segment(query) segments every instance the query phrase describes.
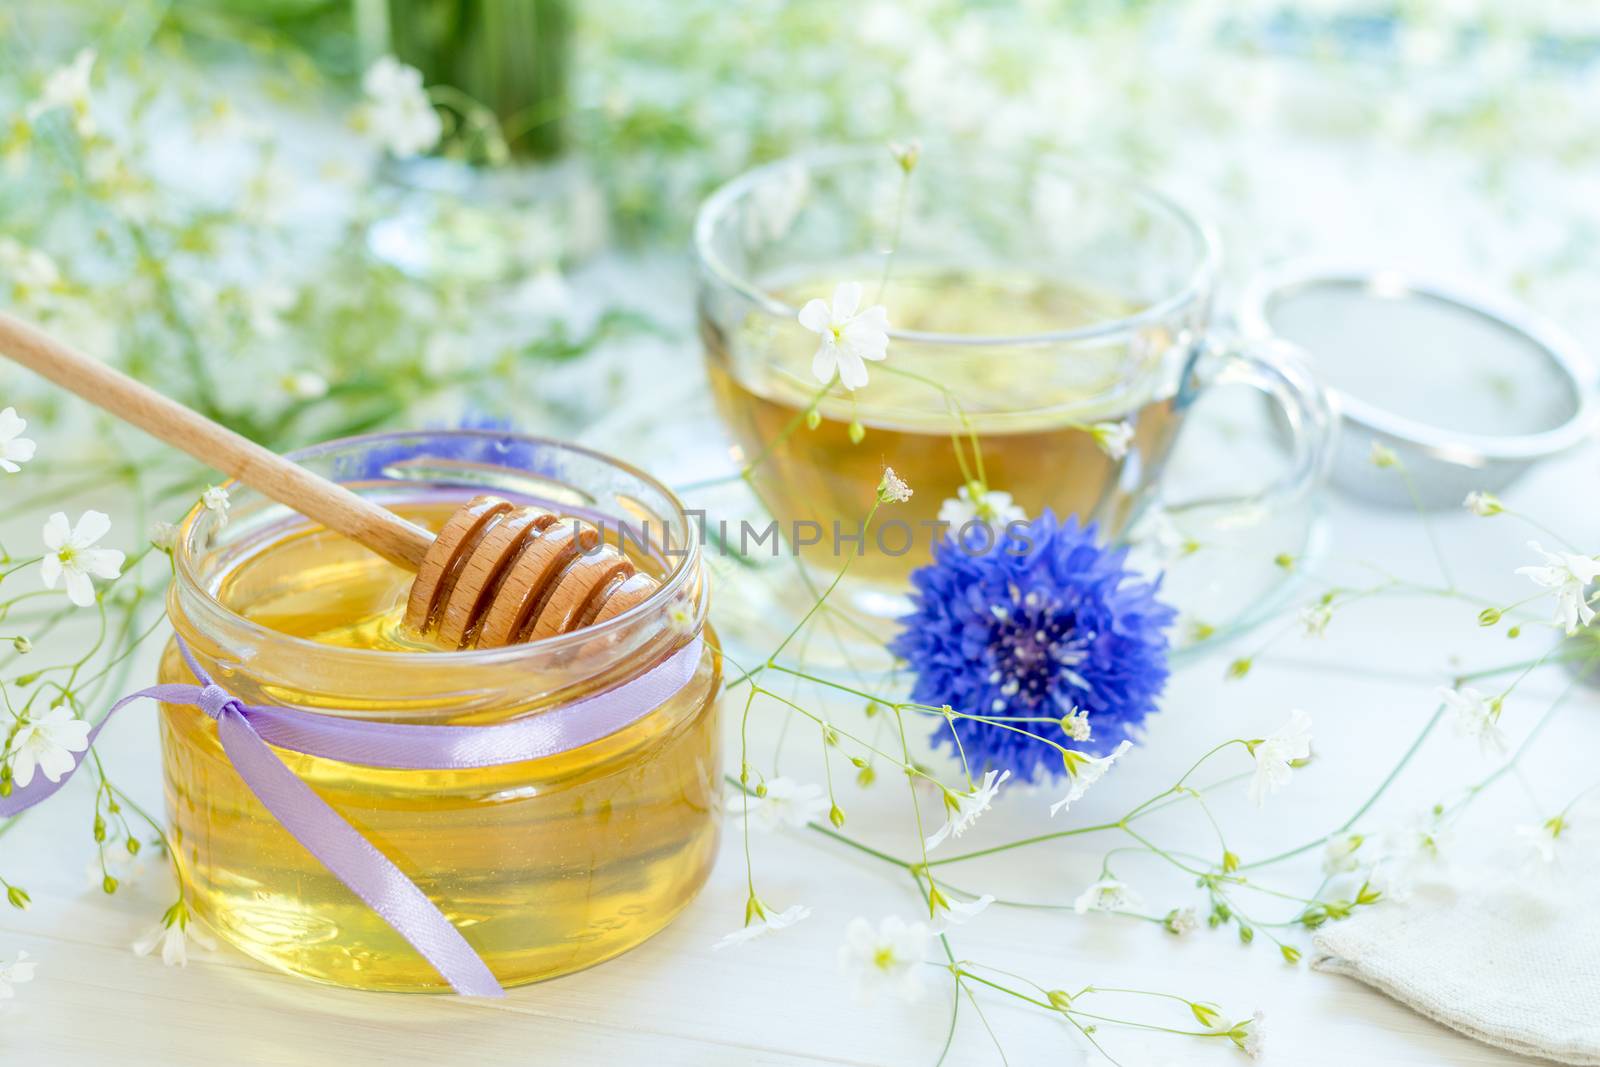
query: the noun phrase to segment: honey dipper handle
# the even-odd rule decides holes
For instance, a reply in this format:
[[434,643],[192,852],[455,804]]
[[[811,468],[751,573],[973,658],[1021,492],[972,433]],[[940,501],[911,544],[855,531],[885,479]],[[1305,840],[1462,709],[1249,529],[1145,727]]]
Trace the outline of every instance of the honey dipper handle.
[[415,572],[433,539],[427,531],[208,419],[122,373],[75,350],[16,317],[0,311],[0,353],[127,422],[184,451],[207,466],[231,476],[330,529],[354,539],[394,563]]

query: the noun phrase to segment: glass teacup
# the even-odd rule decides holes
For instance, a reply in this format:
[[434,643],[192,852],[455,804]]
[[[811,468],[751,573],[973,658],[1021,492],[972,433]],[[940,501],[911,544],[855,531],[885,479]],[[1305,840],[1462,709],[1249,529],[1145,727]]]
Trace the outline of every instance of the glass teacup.
[[[1265,341],[1241,348],[1209,332],[1219,253],[1210,231],[1166,197],[1126,176],[1051,157],[1008,163],[956,152],[925,152],[908,168],[907,157],[878,147],[829,150],[756,168],[714,192],[699,212],[694,239],[701,269],[698,314],[715,401],[758,496],[805,562],[832,574],[854,553],[844,591],[870,614],[896,614],[910,573],[952,525],[1004,523],[1046,509],[1098,523],[1108,541],[1121,539],[1155,498],[1186,413],[1197,395],[1212,384],[1245,384],[1272,397],[1288,430],[1290,463],[1277,484],[1239,499],[1253,507],[1308,491],[1323,473],[1331,422],[1322,392],[1288,347]],[[813,376],[813,356],[822,338],[798,320],[809,300],[833,301],[839,283],[857,283],[861,308],[882,304],[890,325],[886,360],[866,363],[869,382],[855,391]],[[915,493],[858,535],[885,466],[891,467]]]

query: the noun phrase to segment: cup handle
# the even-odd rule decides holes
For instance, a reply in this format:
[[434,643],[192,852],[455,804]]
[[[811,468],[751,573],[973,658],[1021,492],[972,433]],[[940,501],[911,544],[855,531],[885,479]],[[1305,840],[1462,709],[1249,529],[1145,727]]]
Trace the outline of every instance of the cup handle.
[[1258,391],[1278,408],[1290,443],[1290,468],[1274,483],[1257,492],[1187,501],[1168,510],[1181,511],[1204,507],[1233,507],[1241,510],[1261,509],[1298,500],[1323,483],[1332,460],[1337,423],[1326,392],[1313,374],[1303,353],[1291,344],[1276,338],[1244,339],[1227,335],[1210,337],[1201,344],[1186,373],[1178,400],[1185,407],[1208,389],[1242,386]]

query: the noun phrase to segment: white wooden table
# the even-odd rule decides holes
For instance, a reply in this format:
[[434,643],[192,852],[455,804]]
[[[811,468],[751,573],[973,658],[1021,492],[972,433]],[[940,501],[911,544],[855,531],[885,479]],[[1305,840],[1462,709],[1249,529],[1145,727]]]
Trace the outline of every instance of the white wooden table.
[[[170,877],[155,860],[108,898],[91,877],[90,786],[77,781],[0,841],[0,874],[33,894],[30,912],[0,908],[0,958],[27,949],[39,970],[0,1016],[0,1055],[22,1063],[135,1065],[384,1063],[933,1064],[943,1043],[950,1012],[949,987],[934,981],[921,1004],[856,1006],[835,964],[844,926],[855,916],[915,915],[919,905],[906,875],[807,832],[755,840],[760,891],[774,904],[809,903],[815,914],[800,926],[738,949],[713,952],[710,945],[741,922],[745,878],[736,822],[730,819],[719,862],[702,896],[665,932],[627,956],[582,974],[514,991],[502,1002],[354,993],[270,972],[226,947],[172,970],[128,950],[173,899]],[[1200,752],[1228,736],[1261,736],[1299,705],[1315,716],[1318,759],[1260,813],[1246,803],[1243,783],[1214,799],[1234,850],[1248,861],[1300,843],[1341,823],[1370,794],[1436,706],[1433,690],[1457,671],[1537,654],[1550,637],[1535,627],[1517,643],[1476,626],[1466,605],[1390,597],[1342,610],[1322,642],[1290,637],[1274,645],[1244,681],[1222,681],[1227,659],[1256,647],[1252,636],[1184,666],[1175,676],[1147,742],[1072,810],[1071,821],[1102,822],[1170,784]],[[1269,943],[1241,946],[1231,931],[1204,931],[1180,942],[1148,923],[996,906],[950,937],[956,953],[1059,988],[1140,987],[1219,1002],[1233,1019],[1266,1011],[1269,1062],[1294,1067],[1521,1063],[1462,1038],[1354,982],[1285,965]],[[1331,152],[1264,150],[1255,157],[1196,155],[1255,174],[1276,191],[1227,233],[1236,273],[1277,255],[1313,252],[1441,271],[1482,270],[1491,285],[1518,264],[1518,223],[1469,191],[1448,160],[1389,159],[1355,172]],[[1594,779],[1590,754],[1600,750],[1600,692],[1579,692],[1529,751],[1524,775],[1508,775],[1473,807],[1474,834],[1509,836],[1511,824],[1549,813]],[[1107,840],[1091,836],[946,870],[954,884],[1010,899],[1069,903],[1095,875]],[[1457,512],[1439,517],[1439,531],[1462,585],[1509,603],[1532,591],[1512,570],[1531,561],[1525,527]],[[1431,580],[1435,563],[1413,515],[1371,509],[1330,494],[1325,507],[1332,554]],[[1535,470],[1508,498],[1590,548],[1600,547],[1600,451],[1593,448]],[[1439,732],[1363,825],[1391,826],[1492,769],[1447,729]],[[1064,1022],[995,994],[980,1001],[1011,1065],[1096,1061]],[[154,716],[141,709],[108,727],[100,746],[122,785],[148,805],[160,806]],[[886,781],[863,796],[841,788],[851,833],[903,856],[914,846],[903,790]],[[1106,1027],[1099,1037],[1129,1067],[1242,1062],[1231,1046]],[[1045,818],[1049,794],[1011,790],[960,844],[971,849],[1061,827]],[[1201,901],[1190,879],[1172,877],[1151,859],[1119,865],[1155,912]],[[1528,678],[1505,714],[1514,741],[1567,685],[1555,667]],[[998,1064],[1001,1058],[968,1004],[963,1004],[949,1064]],[[687,308],[684,265],[675,261],[631,277],[630,291],[660,291],[663,308]],[[659,351],[596,357],[659,387]],[[821,780],[806,745],[790,745],[783,770],[794,778]],[[1315,853],[1274,883],[1308,892],[1319,880]],[[1198,826],[1178,819],[1153,823],[1168,843],[1197,840]],[[1229,205],[1207,201],[1208,181],[1176,190],[1227,223]],[[1600,341],[1600,312],[1568,325]],[[777,721],[757,725],[757,745],[770,745]],[[153,676],[153,644],[132,677]],[[1148,1003],[1118,1005],[1151,1020]],[[19,536],[38,536],[32,516]],[[1167,1021],[1187,1025],[1181,1006]]]
[[[913,916],[919,906],[906,875],[805,831],[755,839],[758,885],[770,902],[811,904],[809,921],[756,943],[714,953],[711,944],[740,923],[745,877],[733,816],[710,885],[674,925],[635,952],[585,973],[514,991],[502,1002],[348,992],[268,971],[226,946],[176,970],[128,949],[172,899],[171,878],[156,859],[109,898],[91,883],[90,787],[78,781],[10,833],[0,848],[0,873],[33,893],[30,912],[0,909],[0,955],[26,949],[38,962],[37,980],[20,987],[0,1026],[0,1054],[21,1063],[226,1064],[416,1063],[933,1064],[945,1038],[951,991],[937,972],[922,1003],[855,1005],[834,954],[851,917]],[[1281,640],[1242,682],[1221,679],[1226,660],[1259,642],[1255,636],[1185,666],[1176,676],[1147,742],[1072,810],[1072,821],[1101,822],[1167,785],[1203,750],[1226,736],[1261,736],[1299,705],[1315,716],[1318,759],[1260,813],[1247,804],[1242,783],[1215,796],[1233,849],[1249,860],[1304,841],[1342,821],[1372,790],[1435,707],[1432,691],[1463,664],[1489,665],[1535,654],[1550,637],[1535,627],[1517,643],[1478,628],[1465,604],[1387,597],[1339,613],[1325,640]],[[996,906],[950,936],[957,955],[1023,974],[1050,987],[1113,986],[1168,990],[1219,1003],[1236,1019],[1266,1011],[1269,1061],[1295,1067],[1523,1063],[1460,1037],[1352,981],[1285,965],[1269,943],[1241,946],[1232,932],[1202,930],[1181,941],[1148,923]],[[1600,692],[1585,689],[1572,698],[1528,754],[1524,774],[1507,776],[1473,808],[1486,835],[1552,810],[1593,780],[1591,754],[1600,749]],[[945,870],[955,884],[1011,899],[1068,903],[1095,874],[1108,839],[1088,836]],[[1463,585],[1510,602],[1529,591],[1511,569],[1528,561],[1525,530],[1509,519],[1481,520],[1460,512],[1441,516],[1438,529]],[[1413,515],[1378,511],[1330,495],[1326,512],[1335,554],[1430,578],[1433,559]],[[1491,770],[1473,745],[1442,729],[1363,826],[1389,826]],[[1587,544],[1600,542],[1600,504],[1570,487],[1595,484],[1600,451],[1591,449],[1538,469],[1509,496]],[[1067,1025],[995,994],[979,999],[1011,1065],[1094,1061]],[[100,745],[127,788],[151,806],[160,801],[154,716],[138,710],[108,728]],[[1241,1063],[1232,1046],[1107,1027],[1098,1035],[1124,1065]],[[852,833],[905,856],[913,846],[903,788],[890,781],[863,795],[842,791]],[[1011,790],[960,844],[972,848],[1066,825],[1046,820],[1048,794]],[[1133,859],[1118,869],[1144,892],[1150,912],[1202,902],[1190,879],[1170,877],[1155,860]],[[1558,667],[1527,680],[1505,714],[1514,741],[1568,684]],[[1000,1056],[968,1004],[962,1006],[950,1064],[1000,1063]],[[1172,844],[1200,839],[1192,820],[1157,818],[1151,831]],[[1318,882],[1315,854],[1274,883],[1308,891]],[[784,772],[805,779],[807,745],[789,746]],[[1238,753],[1215,776],[1246,767]],[[1151,1002],[1124,1005],[1149,1020]],[[135,678],[149,678],[153,644]]]

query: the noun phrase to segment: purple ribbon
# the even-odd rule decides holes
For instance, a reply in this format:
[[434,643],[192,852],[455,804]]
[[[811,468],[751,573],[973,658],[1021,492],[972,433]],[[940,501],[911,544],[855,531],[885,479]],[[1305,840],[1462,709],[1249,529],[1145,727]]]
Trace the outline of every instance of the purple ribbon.
[[[424,956],[459,995],[501,997],[505,991],[461,934],[411,880],[286,766],[269,746],[359,765],[388,768],[446,770],[470,769],[539,759],[575,749],[632,724],[663,705],[691,680],[699,664],[702,640],[698,637],[642,674],[612,688],[526,718],[489,726],[414,725],[371,722],[280,707],[245,704],[213,681],[200,667],[181,638],[175,640],[198,684],[156,684],[120,699],[88,734],[90,747],[109,718],[125,705],[144,699],[198,707],[216,722],[222,749],[247,787],[293,837]],[[82,764],[81,757],[73,769],[53,783],[38,774],[28,785],[0,798],[0,816],[11,816],[55,794]]]

